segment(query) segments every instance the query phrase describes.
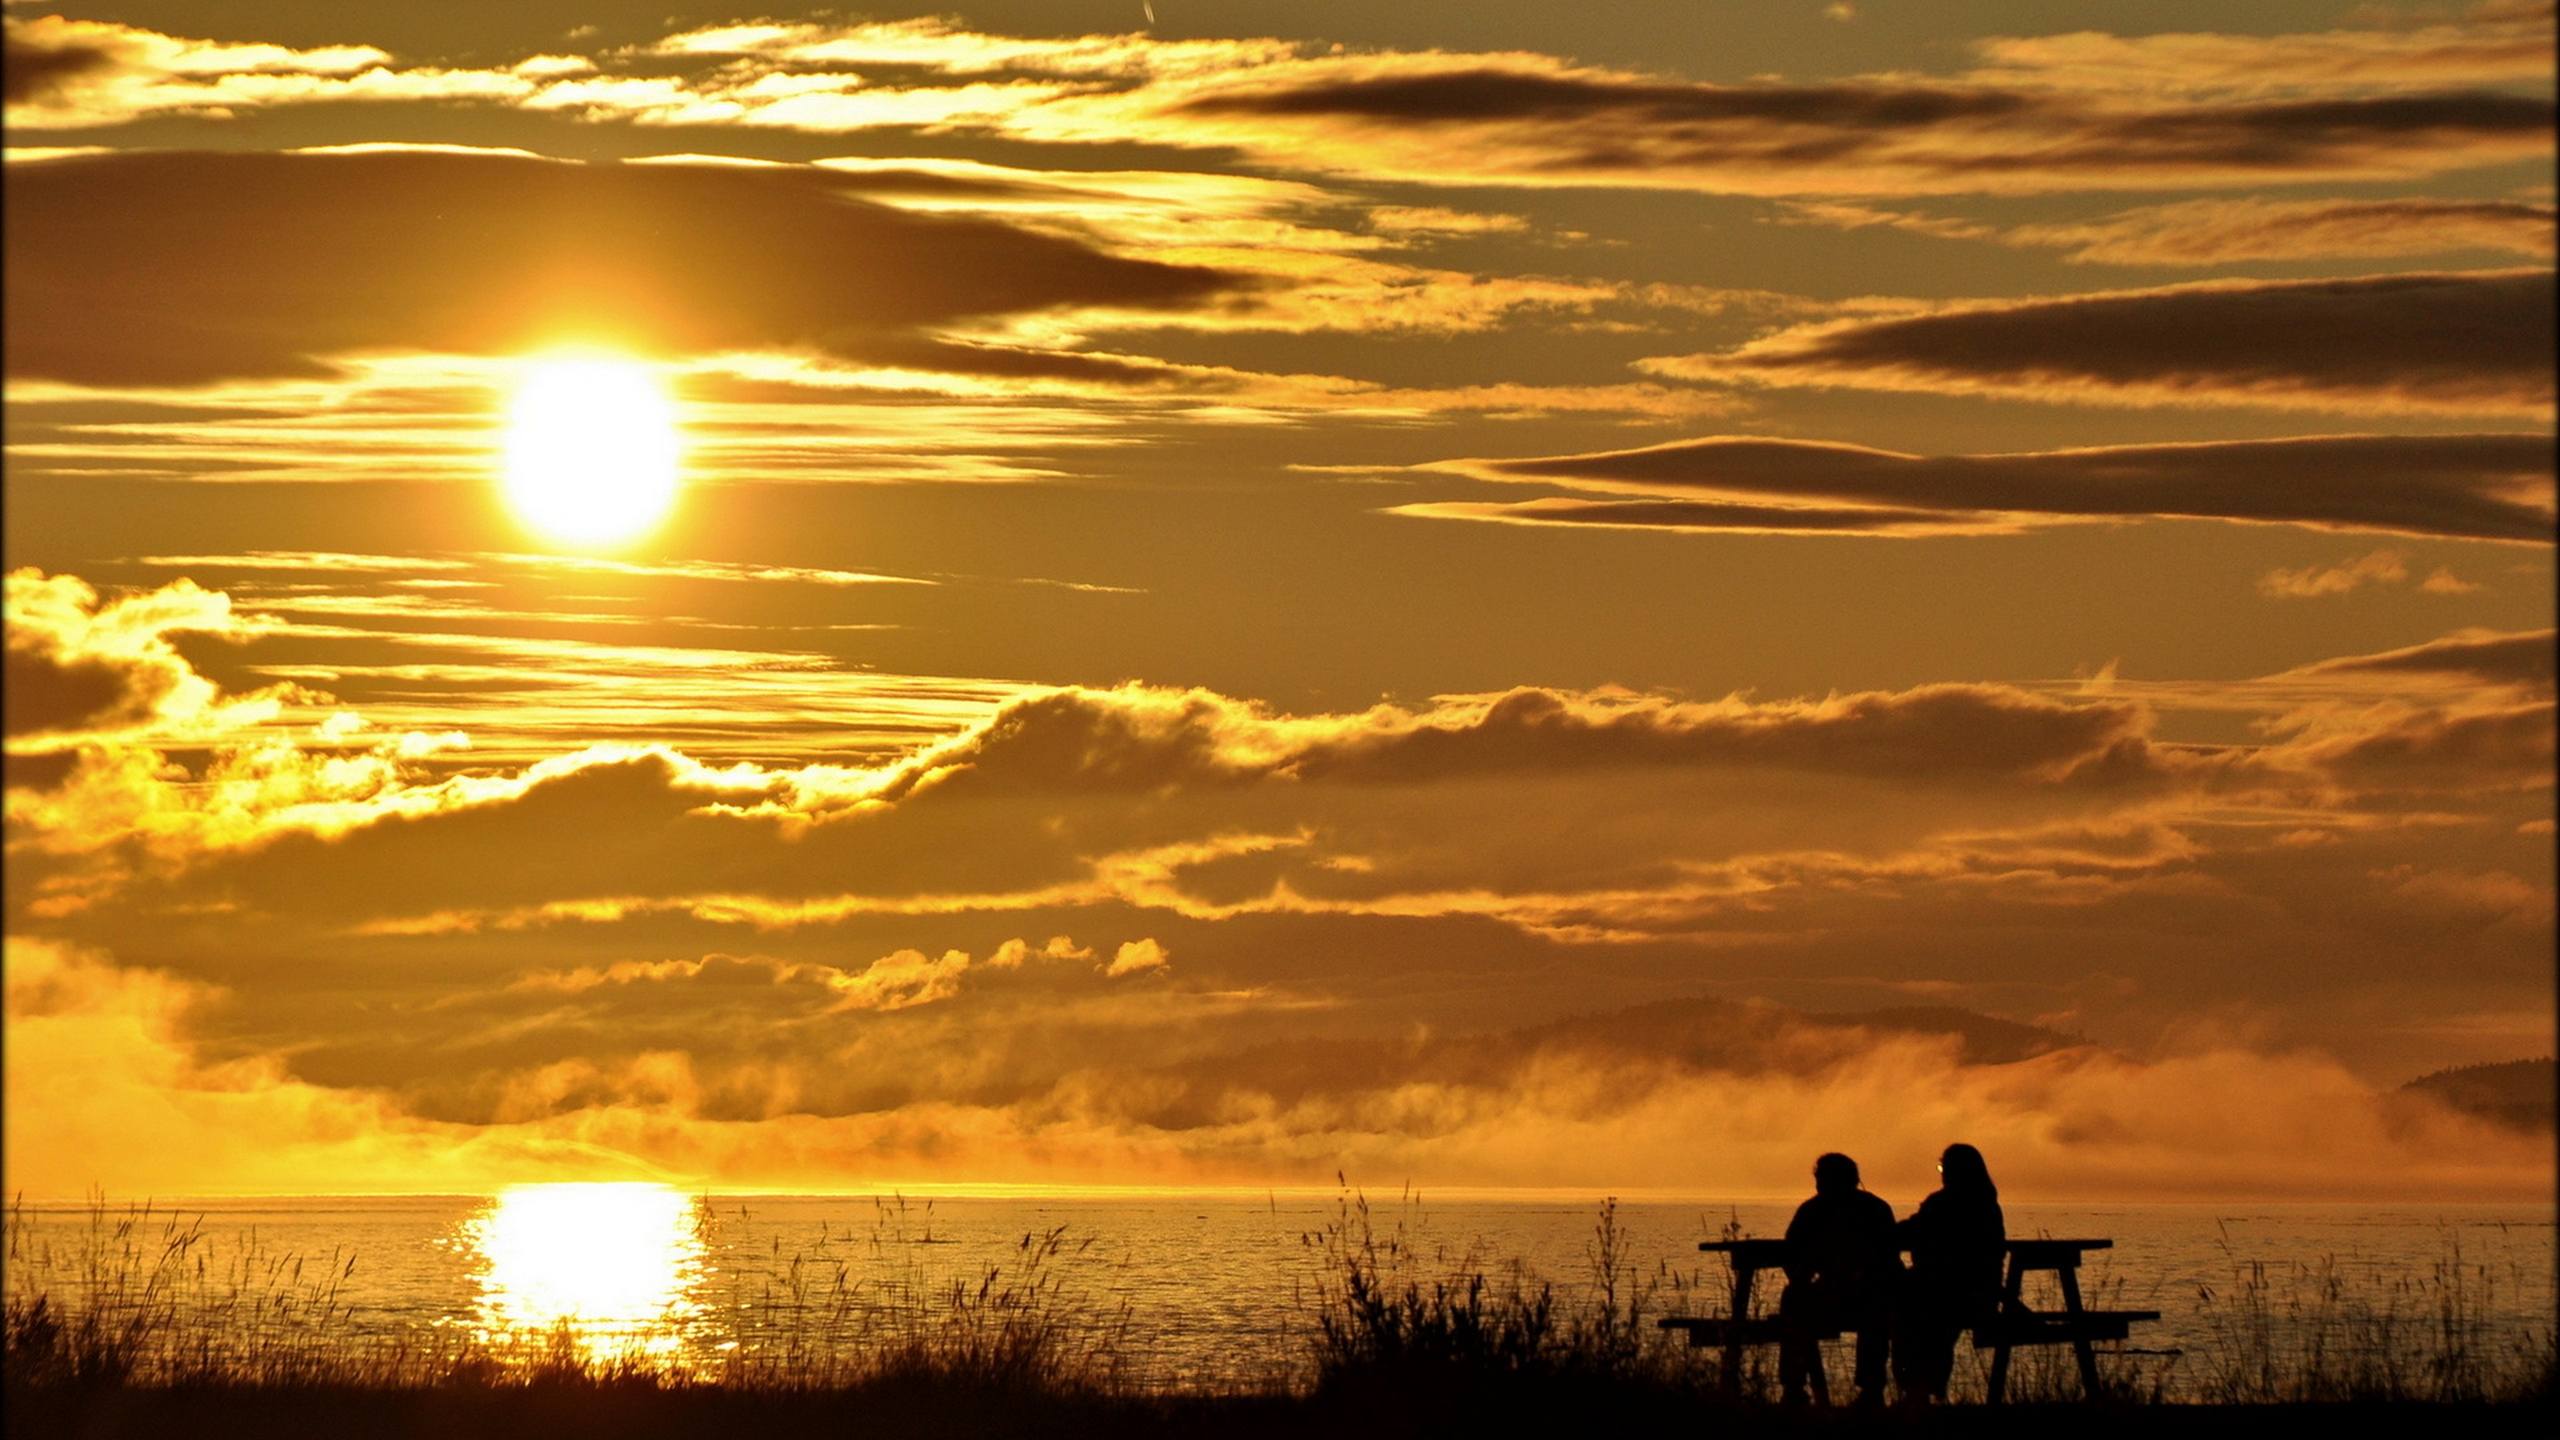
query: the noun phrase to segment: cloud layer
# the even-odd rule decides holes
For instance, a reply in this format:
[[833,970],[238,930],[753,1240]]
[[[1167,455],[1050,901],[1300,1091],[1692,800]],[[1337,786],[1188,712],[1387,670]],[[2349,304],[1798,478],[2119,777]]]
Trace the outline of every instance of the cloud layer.
[[[1175,1065],[1283,1034],[1376,1035],[1564,1002],[1588,1007],[1739,983],[1818,995],[1922,995],[2157,1038],[2201,1005],[2255,1004],[2297,1035],[2521,1001],[2540,984],[2551,894],[2532,865],[2553,764],[2549,634],[2458,633],[2406,650],[2328,659],[2256,681],[2039,687],[1947,684],[1789,700],[1526,690],[1353,712],[1291,714],[1196,689],[1058,689],[1022,696],[950,738],[874,764],[706,765],[669,748],[600,748],[520,765],[445,766],[435,741],[344,723],[173,756],[232,696],[142,725],[93,730],[68,764],[12,782],[10,903],[47,937],[241,992],[245,1008],[200,1015],[208,1045],[292,1033],[296,1081],[391,1095],[441,1122],[498,1123],[553,1085],[547,1114],[611,1105],[625,1067],[679,1051],[721,1116],[794,1095],[773,1114],[903,1108],[940,1096],[1011,1107],[1096,1065]],[[2241,746],[2164,741],[2162,716],[2218,706],[2252,715],[2258,738]],[[387,1008],[355,1021],[323,955],[359,954],[392,984]],[[983,1042],[919,1060],[959,1025]],[[2185,937],[2203,932],[2220,963],[2200,973]],[[2412,946],[2437,958],[2413,991]],[[2089,962],[2058,978],[2056,944]]]
[[1951,76],[1863,75],[1819,82],[1722,85],[1523,52],[1356,50],[1265,38],[1159,40],[1140,32],[1049,38],[975,32],[947,19],[718,24],[612,56],[532,56],[498,69],[405,66],[373,47],[231,46],[113,25],[48,19],[12,23],[13,123],[78,130],[144,115],[372,99],[463,101],[614,123],[844,133],[892,129],[971,133],[1048,143],[1125,143],[1238,151],[1271,168],[1445,185],[1627,186],[1770,195],[2026,192],[2415,177],[2550,153],[2551,102],[2497,87],[2547,76],[2548,17],[2486,16],[2413,34],[2348,30],[2280,37],[2056,35],[1979,41],[1977,67]]
[[[45,1195],[87,1183],[138,1192],[176,1170],[213,1193],[287,1190],[316,1172],[355,1192],[433,1185],[467,1192],[530,1179],[654,1177],[723,1185],[843,1184],[849,1156],[863,1181],[888,1186],[952,1169],[1016,1184],[1143,1179],[1157,1183],[1311,1182],[1319,1171],[1443,1177],[1436,1183],[1630,1187],[1722,1196],[1787,1193],[1800,1177],[1806,1132],[1847,1138],[1879,1185],[1923,1175],[1946,1133],[1971,1135],[2014,1189],[2053,1198],[2316,1196],[2379,1174],[2385,1193],[2429,1197],[2530,1195],[2540,1142],[2434,1108],[2380,1096],[2319,1059],[2207,1048],[2147,1063],[2046,1037],[2024,1045],[1958,1013],[1918,1010],[1814,1018],[1765,1006],[1677,1003],[1515,1031],[1406,1043],[1297,1043],[1249,1050],[1230,1063],[1098,1067],[1008,1102],[954,1097],[893,1107],[829,1105],[792,1087],[805,1076],[786,1067],[712,1068],[672,1051],[617,1064],[569,1063],[519,1077],[500,1098],[500,1116],[475,1122],[409,1115],[380,1095],[314,1086],[263,1062],[210,1059],[187,1035],[192,1014],[225,998],[217,992],[95,954],[12,940],[8,1005],[9,1088],[28,1108],[7,1135],[12,1180]],[[716,1026],[733,1004],[716,987],[688,984],[680,997]],[[60,1161],[110,1131],[128,1141],[75,1172]],[[2209,1099],[2242,1091],[2255,1101],[2237,1110]]]

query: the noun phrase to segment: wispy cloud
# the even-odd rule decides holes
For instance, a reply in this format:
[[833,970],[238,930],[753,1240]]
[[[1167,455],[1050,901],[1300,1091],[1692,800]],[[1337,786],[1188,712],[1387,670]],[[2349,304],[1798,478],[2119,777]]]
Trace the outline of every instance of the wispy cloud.
[[12,15],[5,20],[8,119],[13,128],[74,129],[106,126],[164,112],[225,114],[239,109],[333,101],[522,101],[538,92],[530,72],[398,66],[388,52],[368,44],[300,48],[264,42],[227,42],[175,36],[115,22]]
[[2551,205],[2521,201],[2400,198],[2350,200],[2209,199],[2150,206],[2080,221],[2019,226],[1998,234],[2004,244],[2064,249],[2073,262],[2125,265],[2207,266],[2243,261],[2393,258],[2488,250],[2548,260],[2554,251],[2555,211]]
[[1828,322],[1788,329],[1724,352],[1646,361],[1655,374],[1738,383],[1853,387],[2108,405],[2218,405],[2439,414],[2539,414],[2552,404],[2552,275],[2546,270],[2396,274],[2339,280],[2236,281],[1943,306],[1920,314]]

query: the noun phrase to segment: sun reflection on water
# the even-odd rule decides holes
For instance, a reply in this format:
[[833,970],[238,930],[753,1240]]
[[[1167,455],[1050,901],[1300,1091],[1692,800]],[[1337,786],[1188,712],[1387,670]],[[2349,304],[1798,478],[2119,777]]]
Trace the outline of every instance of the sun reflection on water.
[[484,1339],[498,1345],[547,1344],[564,1334],[583,1359],[636,1355],[664,1358],[674,1355],[700,1309],[698,1293],[706,1272],[706,1249],[691,1199],[670,1186],[638,1182],[535,1184],[509,1188],[464,1226],[464,1240],[481,1259],[476,1319]]

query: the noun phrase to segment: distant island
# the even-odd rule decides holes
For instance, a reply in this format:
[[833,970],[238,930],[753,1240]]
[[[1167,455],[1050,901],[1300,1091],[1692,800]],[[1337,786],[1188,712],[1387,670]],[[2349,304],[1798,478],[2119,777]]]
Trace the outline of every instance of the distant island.
[[2556,1128],[2555,1086],[2560,1086],[2560,1069],[2553,1058],[2540,1058],[2452,1067],[2430,1073],[2401,1086],[2401,1093],[2428,1097],[2461,1112],[2524,1130],[2552,1131]]

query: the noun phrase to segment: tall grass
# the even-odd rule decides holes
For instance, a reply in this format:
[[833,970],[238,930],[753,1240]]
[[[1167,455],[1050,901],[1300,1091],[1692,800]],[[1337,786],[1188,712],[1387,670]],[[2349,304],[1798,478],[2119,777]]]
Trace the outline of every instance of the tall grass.
[[[919,1259],[916,1247],[931,1243],[931,1203],[916,1208],[895,1197],[874,1202],[874,1223],[867,1237],[819,1233],[810,1250],[794,1254],[747,1299],[733,1289],[729,1314],[756,1318],[739,1324],[716,1374],[721,1383],[759,1388],[832,1388],[877,1383],[946,1383],[993,1391],[1110,1391],[1121,1386],[1127,1307],[1100,1311],[1069,1281],[1060,1264],[1091,1246],[1090,1237],[1070,1242],[1064,1225],[1022,1235],[1009,1258],[961,1276],[938,1275]],[[704,1206],[705,1240],[717,1222]]]
[[2560,1356],[2550,1316],[2538,1327],[2498,1324],[2499,1275],[2490,1267],[2464,1261],[2458,1234],[2448,1236],[2446,1252],[2423,1271],[2398,1273],[2383,1287],[2357,1284],[2333,1255],[2311,1263],[2279,1263],[2239,1257],[2225,1231],[2220,1242],[2232,1277],[2228,1286],[2199,1286],[2196,1305],[2210,1335],[2196,1381],[2202,1398],[2222,1403],[2328,1402],[2384,1399],[2460,1403],[2551,1399]]
[[219,1373],[279,1382],[346,1365],[344,1285],[355,1269],[355,1256],[335,1250],[324,1260],[267,1250],[254,1237],[227,1255],[216,1256],[198,1217],[139,1203],[117,1210],[93,1195],[82,1224],[68,1237],[38,1239],[20,1204],[12,1206],[6,1223],[9,1270],[60,1277],[68,1292],[23,1294],[14,1285],[0,1309],[0,1337],[11,1377],[73,1384],[172,1383]]
[[1651,1323],[1666,1285],[1662,1273],[1639,1279],[1613,1200],[1602,1204],[1587,1251],[1588,1283],[1561,1295],[1553,1281],[1532,1275],[1516,1261],[1490,1268],[1472,1245],[1452,1252],[1423,1234],[1420,1209],[1408,1193],[1391,1222],[1383,1224],[1363,1193],[1340,1199],[1334,1219],[1302,1240],[1318,1257],[1308,1335],[1309,1381],[1317,1394],[1547,1385],[1689,1388],[1696,1378],[1686,1350]]
[[[697,1332],[691,1345],[647,1344],[634,1333],[600,1333],[564,1319],[545,1331],[466,1326],[367,1328],[343,1293],[357,1259],[334,1251],[325,1263],[263,1247],[253,1233],[226,1257],[207,1238],[201,1218],[143,1203],[115,1209],[95,1195],[71,1233],[34,1225],[19,1202],[7,1214],[8,1288],[0,1313],[7,1383],[17,1387],[231,1384],[389,1388],[444,1385],[535,1386],[575,1383],[671,1388],[713,1385],[755,1391],[934,1386],[980,1393],[1102,1394],[1119,1387],[1127,1311],[1095,1308],[1068,1281],[1059,1263],[1082,1248],[1060,1228],[1023,1235],[1007,1259],[958,1276],[935,1274],[915,1256],[914,1213],[903,1200],[881,1203],[869,1237],[828,1238],[749,1290],[732,1275],[725,1341]],[[710,1205],[696,1205],[696,1235],[709,1244],[718,1226]],[[664,1340],[676,1321],[637,1328]]]

